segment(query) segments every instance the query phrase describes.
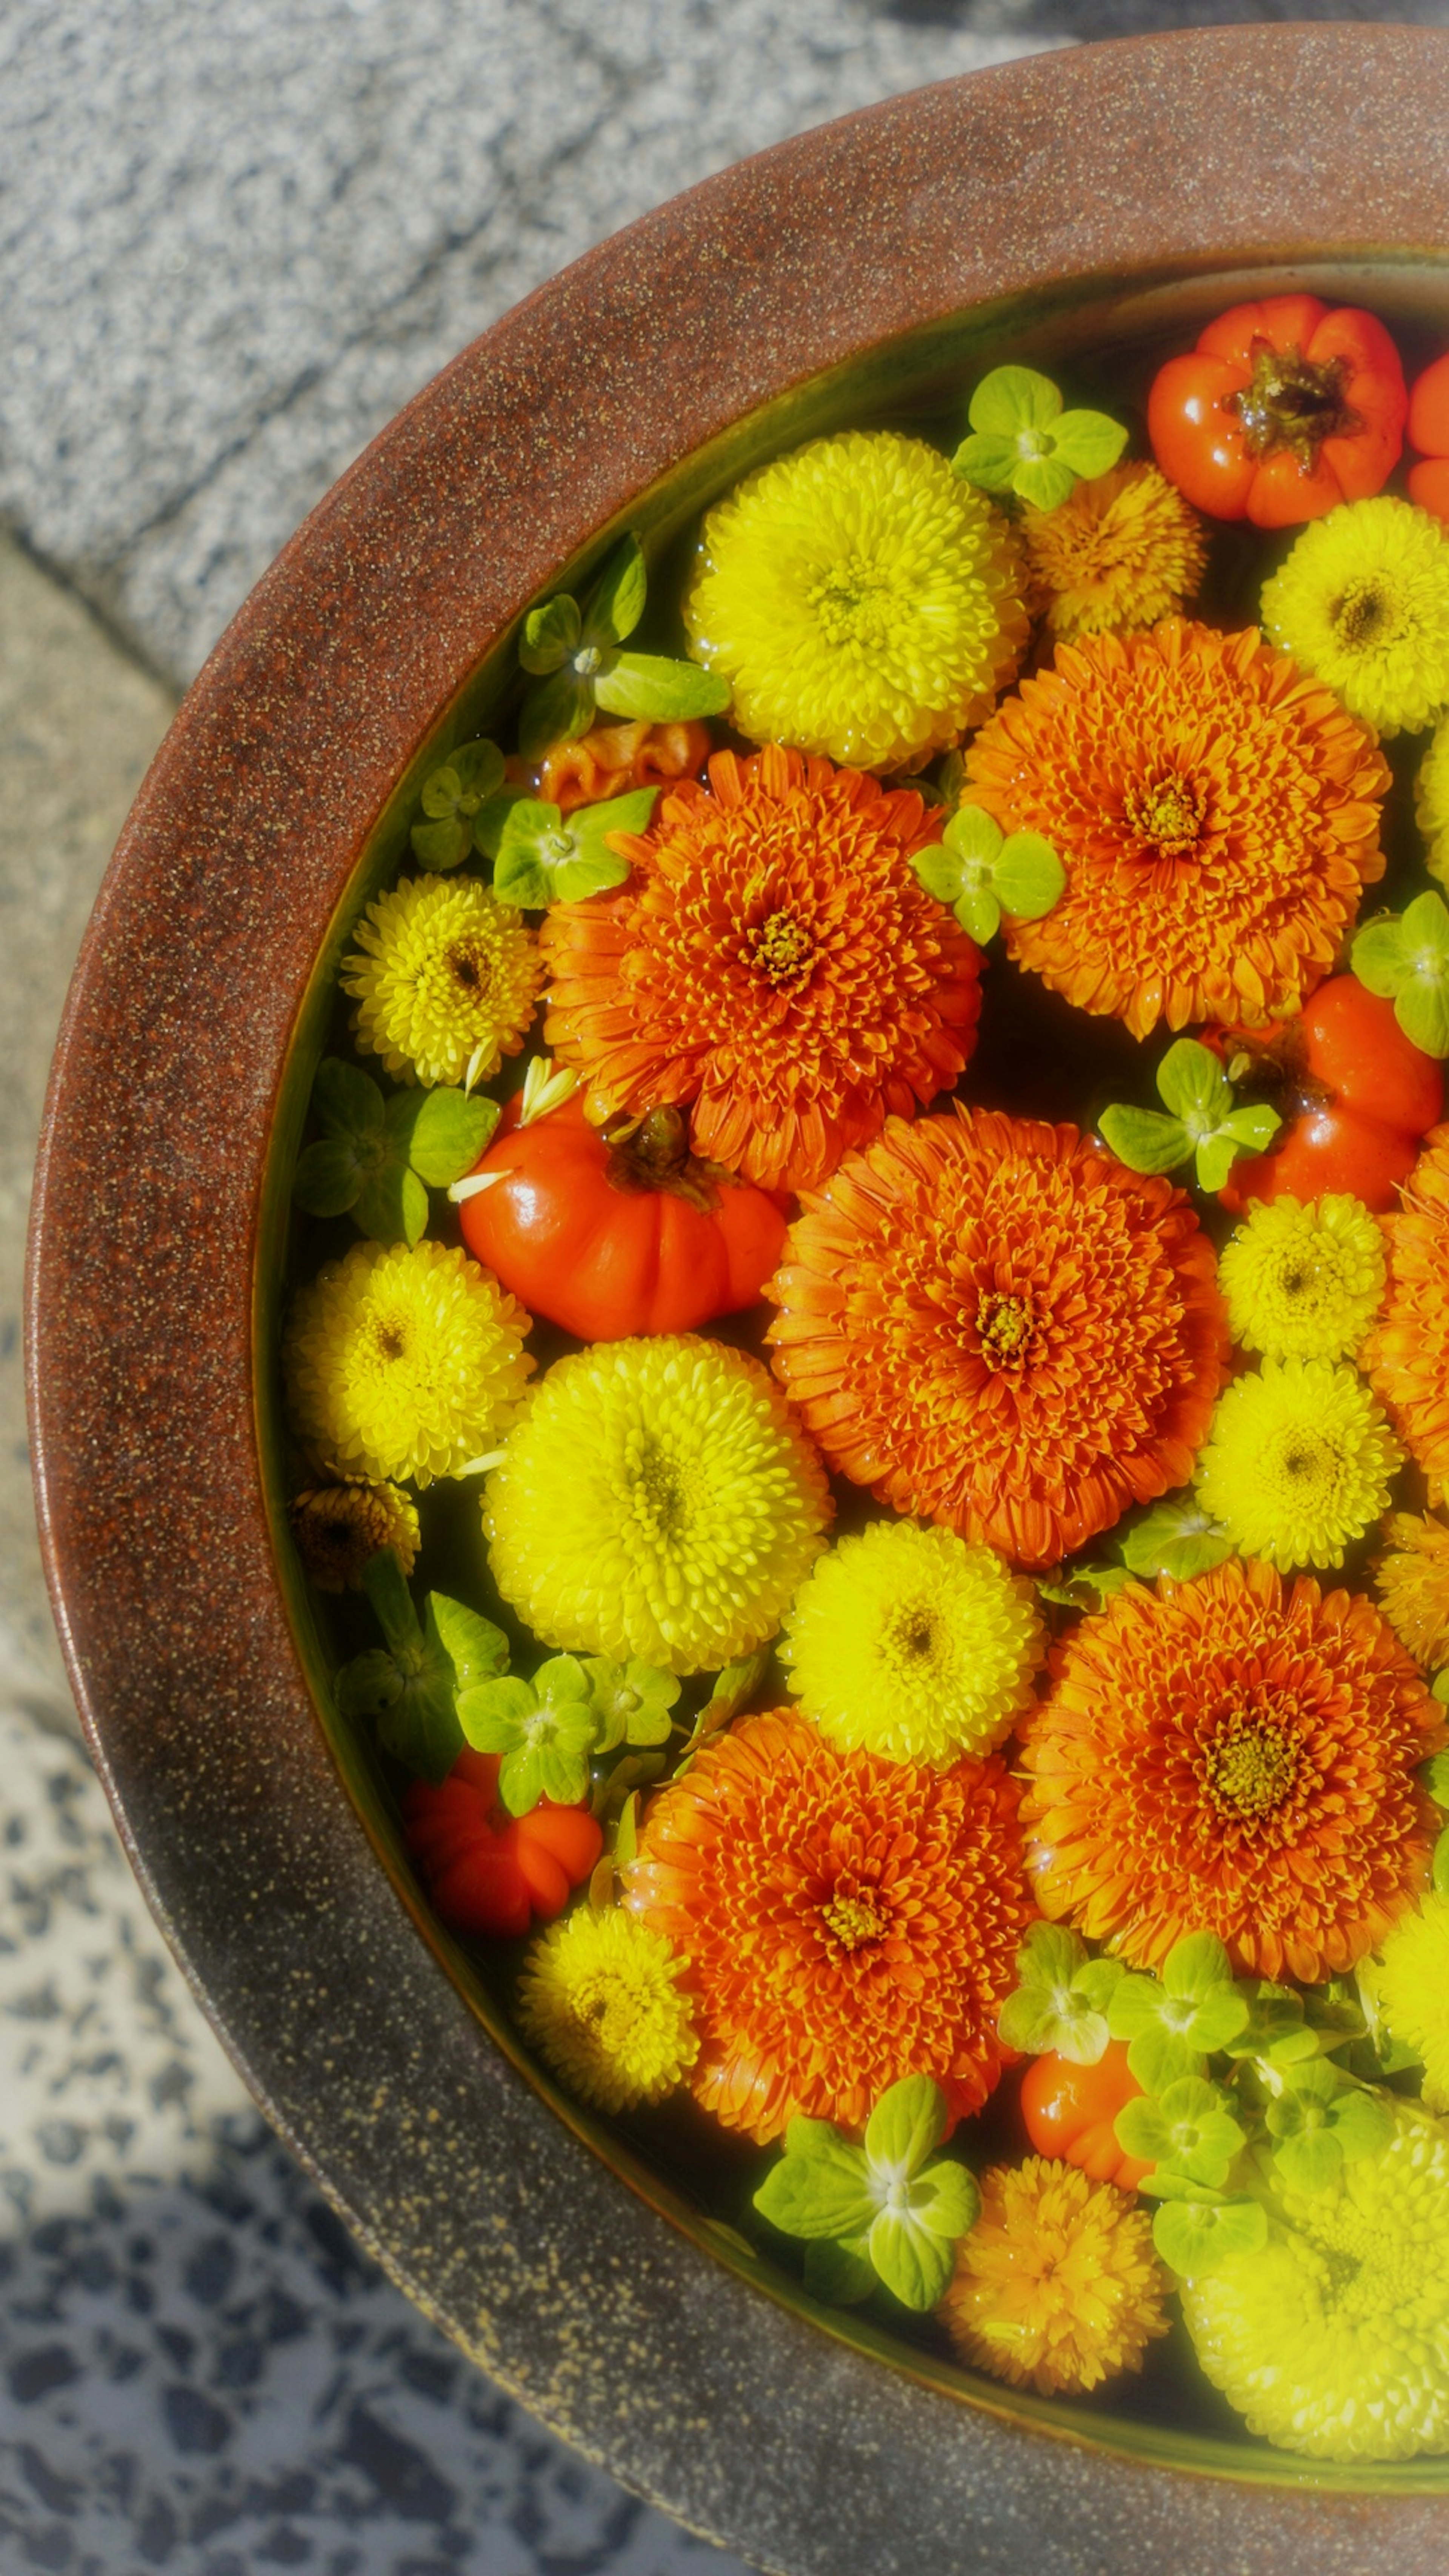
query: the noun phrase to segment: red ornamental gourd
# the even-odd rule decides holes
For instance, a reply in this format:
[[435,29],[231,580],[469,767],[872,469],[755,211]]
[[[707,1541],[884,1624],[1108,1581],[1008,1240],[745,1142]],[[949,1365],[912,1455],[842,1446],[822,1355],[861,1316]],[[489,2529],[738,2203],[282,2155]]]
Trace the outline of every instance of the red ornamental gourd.
[[1073,2164],[1095,2181],[1113,2183],[1125,2190],[1136,2190],[1153,2165],[1127,2155],[1116,2140],[1115,2115],[1143,2091],[1127,2066],[1127,2043],[1111,2040],[1099,2062],[1081,2066],[1050,2052],[1034,2057],[1021,2084],[1021,2104],[1030,2144],[1038,2154]]
[[588,1880],[603,1850],[603,1830],[586,1807],[558,1805],[546,1799],[524,1817],[512,1817],[498,1798],[499,1756],[464,1750],[441,1785],[414,1779],[405,1794],[402,1809],[408,1847],[423,1870],[438,1917],[454,1931],[495,1938],[522,1938],[535,1918],[550,1921],[562,1913],[574,1889]]
[[1238,1214],[1250,1201],[1269,1201],[1283,1194],[1307,1202],[1329,1192],[1355,1195],[1374,1212],[1390,1211],[1418,1156],[1422,1138],[1443,1115],[1443,1077],[1439,1064],[1414,1045],[1397,1025],[1393,1002],[1375,997],[1350,974],[1321,984],[1296,1018],[1265,1032],[1228,1032],[1215,1042],[1230,1064],[1236,1054],[1247,1054],[1250,1066],[1239,1082],[1239,1096],[1267,1097],[1285,1121],[1272,1151],[1237,1162],[1219,1196],[1226,1209]]
[[778,1264],[785,1236],[785,1197],[732,1179],[691,1156],[684,1113],[668,1106],[599,1130],[587,1123],[578,1094],[555,1109],[524,1124],[518,1099],[509,1103],[477,1173],[501,1176],[460,1203],[466,1246],[533,1314],[545,1316],[587,1342],[684,1331],[753,1305]]
[[1293,525],[1382,490],[1400,455],[1408,399],[1397,349],[1382,323],[1359,308],[1330,309],[1313,296],[1289,294],[1231,308],[1204,331],[1194,352],[1171,359],[1158,371],[1148,399],[1148,429],[1158,466],[1190,502],[1211,516],[1271,528]]
[[1449,353],[1434,361],[1417,379],[1410,394],[1407,427],[1408,443],[1419,455],[1407,477],[1410,501],[1441,518],[1449,521]]

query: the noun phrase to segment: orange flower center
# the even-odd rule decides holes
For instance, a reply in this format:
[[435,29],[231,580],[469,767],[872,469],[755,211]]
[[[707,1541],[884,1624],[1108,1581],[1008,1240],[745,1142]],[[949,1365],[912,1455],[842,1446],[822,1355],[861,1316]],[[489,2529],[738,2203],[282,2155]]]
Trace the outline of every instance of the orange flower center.
[[748,936],[747,949],[750,965],[777,990],[795,990],[807,979],[815,957],[815,942],[808,928],[787,910],[776,910]]
[[1029,1300],[1021,1296],[987,1291],[979,1300],[976,1321],[983,1360],[994,1370],[1022,1370],[1038,1356],[1039,1336],[1036,1316]]
[[886,1929],[889,1917],[876,1900],[868,1894],[837,1895],[819,1908],[821,1919],[839,1944],[848,1954],[878,1940]]
[[1251,1820],[1272,1813],[1292,1795],[1299,1771],[1299,1749],[1286,1731],[1258,1713],[1238,1712],[1232,1716],[1207,1755],[1207,1793],[1220,1812]]
[[1131,828],[1143,839],[1155,844],[1163,856],[1179,856],[1196,846],[1200,839],[1206,810],[1206,797],[1196,782],[1172,770],[1142,784],[1128,786],[1124,801],[1126,818]]

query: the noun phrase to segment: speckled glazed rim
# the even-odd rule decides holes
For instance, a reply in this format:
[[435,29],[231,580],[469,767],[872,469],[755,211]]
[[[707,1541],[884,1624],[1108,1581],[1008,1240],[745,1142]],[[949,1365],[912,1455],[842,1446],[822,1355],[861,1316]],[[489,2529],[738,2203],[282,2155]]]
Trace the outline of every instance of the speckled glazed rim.
[[613,524],[679,506],[724,471],[736,425],[768,404],[775,444],[898,366],[902,385],[1071,309],[1141,326],[1155,305],[1289,278],[1449,317],[1449,168],[1440,119],[1449,34],[1320,26],[1210,31],[1036,57],[884,105],[727,172],[606,244],[504,319],[417,398],[327,497],[247,603],[190,694],[141,792],[100,897],[65,1014],[36,1189],[28,1333],[40,1519],[59,1625],[95,1754],[150,1902],[249,2083],[352,2225],[414,2299],[557,2430],[695,2527],[792,2576],[1016,2568],[1042,2576],[1314,2566],[1319,2576],[1429,2576],[1449,2547],[1449,2465],[1345,2473],[1132,2428],[1132,2449],[1030,2401],[963,2405],[945,2375],[884,2367],[868,2330],[845,2342],[750,2281],[749,2263],[656,2189],[645,2206],[485,2034],[457,1968],[388,1870],[334,1763],[305,1675],[313,1650],[274,1544],[267,1497],[269,1242],[325,970],[369,867],[401,845],[401,802],[424,748],[473,728],[486,701],[486,662],[524,603]]

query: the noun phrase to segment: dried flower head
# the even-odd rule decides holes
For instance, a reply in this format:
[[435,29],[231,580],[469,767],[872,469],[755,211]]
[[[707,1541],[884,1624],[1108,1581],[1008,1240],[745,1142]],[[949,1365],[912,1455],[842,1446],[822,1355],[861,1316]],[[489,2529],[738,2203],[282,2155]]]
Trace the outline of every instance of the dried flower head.
[[1361,1364],[1405,1444],[1436,1490],[1449,1481],[1449,1299],[1444,1290],[1449,1271],[1449,1124],[1432,1131],[1403,1191],[1401,1209],[1383,1220],[1388,1259],[1388,1281],[1381,1318],[1359,1355]]
[[1016,1948],[1034,1910],[1025,1891],[1015,1820],[1018,1793],[997,1757],[934,1772],[835,1750],[791,1710],[744,1721],[706,1746],[687,1771],[650,1802],[625,1900],[687,1956],[702,2045],[691,2079],[698,2100],[725,2124],[768,2143],[799,2113],[858,2130],[883,2091],[906,2074],[925,2074],[944,2087],[957,2114],[980,2106],[1004,2062],[995,2014],[1016,1980]]
[[614,845],[633,862],[634,878],[617,899],[555,906],[542,935],[553,981],[546,1036],[561,1058],[588,1078],[587,1113],[596,1120],[666,1102],[691,1104],[695,1152],[767,1187],[813,1188],[830,1173],[846,1148],[878,1132],[887,1109],[906,1115],[955,1082],[970,1054],[979,1007],[979,953],[947,909],[917,881],[910,858],[935,838],[930,818],[915,791],[884,791],[875,780],[773,748],[744,762],[728,751],[710,760],[708,789],[688,784],[663,800],[648,834],[618,836]]
[[1052,666],[1024,683],[968,746],[966,795],[987,808],[1006,831],[1031,830],[1051,842],[1068,869],[1067,893],[1047,915],[1008,927],[1008,952],[1082,1009],[1121,1016],[1136,1035],[1207,1019],[1230,1024],[1288,1013],[1330,968],[1366,885],[1384,873],[1377,826],[1389,770],[1369,735],[1328,692],[1250,632],[1228,637],[1195,623],[1167,620],[1145,635],[1089,638],[1059,647]]
[[1373,1949],[1416,1898],[1426,1876],[1438,1818],[1415,1772],[1444,1740],[1441,1712],[1385,1622],[1368,1599],[1299,1578],[1289,1589],[1270,1566],[1235,1560],[1182,1586],[1126,1587],[1053,1655],[1053,1692],[1022,1729],[1032,1876],[1042,1908],[1143,1966],[1157,1966],[1188,1931],[1215,1932],[1243,1972],[1313,1981],[1344,1971]]
[[1266,1358],[1259,1371],[1234,1380],[1220,1398],[1194,1480],[1200,1503],[1242,1552],[1286,1569],[1336,1567],[1388,1505],[1392,1477],[1403,1463],[1403,1452],[1367,1386],[1353,1368],[1319,1359]]
[[584,1904],[536,1939],[523,1968],[518,2000],[519,2025],[564,2082],[584,2100],[614,2114],[659,2101],[685,2077],[699,2053],[691,2006],[681,1984],[685,1965],[661,1935],[618,1906],[596,1911]]
[[408,878],[369,905],[341,971],[341,986],[359,1002],[352,1021],[362,1050],[381,1057],[389,1073],[406,1081],[432,1085],[490,1078],[506,1054],[518,1053],[545,976],[540,950],[517,910],[498,901],[489,888],[470,876]]
[[1439,519],[1403,500],[1383,494],[1347,503],[1305,527],[1279,571],[1263,586],[1261,620],[1270,639],[1334,692],[1348,712],[1384,736],[1423,729],[1449,705],[1449,536]]
[[284,1360],[293,1426],[302,1445],[335,1470],[377,1481],[412,1480],[421,1486],[454,1474],[492,1446],[517,1416],[534,1360],[522,1349],[529,1318],[486,1272],[460,1252],[426,1239],[413,1247],[360,1242],[297,1293],[284,1341]]
[[980,722],[1015,669],[1028,632],[1011,532],[983,497],[959,481],[938,451],[897,433],[852,431],[821,439],[755,472],[706,515],[697,569],[683,610],[695,657],[732,684],[734,719],[745,733],[872,769],[918,766]]
[[1028,1566],[1048,1565],[1115,1522],[1128,1507],[1184,1485],[1208,1426],[1225,1356],[1225,1319],[1211,1250],[1185,1197],[1165,1180],[1136,1175],[1070,1128],[957,1109],[909,1126],[893,1120],[879,1143],[848,1161],[793,1227],[770,1295],[782,1310],[770,1330],[776,1368],[832,1464],[902,1512],[923,1514]]
[[1333,1360],[1351,1357],[1358,1348],[1382,1300],[1386,1272],[1383,1236],[1374,1218],[1356,1196],[1332,1192],[1306,1203],[1284,1194],[1268,1202],[1254,1202],[1220,1255],[1219,1270],[1234,1340],[1250,1350],[1281,1356]]
[[1052,636],[1068,640],[1083,634],[1139,630],[1180,609],[1196,594],[1207,562],[1207,542],[1199,516],[1153,463],[1139,460],[1078,483],[1069,498],[1051,510],[1026,509],[1020,528],[1032,592],[1045,600],[1045,622]]
[[737,1350],[689,1336],[660,1336],[601,1345],[560,1359],[543,1379],[486,1487],[484,1523],[497,1588],[542,1641],[571,1650],[681,1673],[721,1668],[770,1636],[822,1544],[832,1505],[820,1465],[763,1368]]
[[1032,2385],[1041,2393],[1082,2392],[1142,2366],[1149,2343],[1168,2333],[1167,2276],[1153,2249],[1150,2216],[1113,2183],[1095,2182],[1071,2165],[1031,2156],[1020,2167],[996,2167],[982,2176],[982,2216],[958,2247],[955,2275],[939,2311],[964,2360],[1017,2387]]
[[1385,1616],[1401,1641],[1421,1666],[1433,1671],[1449,1662],[1449,1529],[1438,1516],[1393,1513],[1384,1524],[1387,1549],[1377,1565],[1374,1578]]
[[360,1588],[363,1566],[382,1548],[391,1546],[396,1552],[405,1575],[412,1572],[420,1542],[420,1525],[415,1504],[397,1485],[355,1480],[297,1492],[289,1506],[289,1518],[302,1563],[318,1588],[331,1593]]

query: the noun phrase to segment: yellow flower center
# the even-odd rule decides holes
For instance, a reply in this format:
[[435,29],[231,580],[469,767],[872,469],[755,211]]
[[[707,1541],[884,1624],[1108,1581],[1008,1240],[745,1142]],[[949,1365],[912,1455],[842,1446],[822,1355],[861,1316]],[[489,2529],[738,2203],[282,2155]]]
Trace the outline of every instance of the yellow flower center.
[[470,998],[480,997],[488,992],[493,979],[494,961],[483,941],[471,938],[454,941],[445,952],[444,965],[458,988]]
[[1022,1296],[987,1291],[979,1300],[976,1321],[984,1361],[995,1370],[1021,1369],[1034,1357],[1037,1334],[1036,1318],[1030,1301]]
[[1284,1731],[1261,1717],[1244,1715],[1234,1718],[1208,1756],[1208,1793],[1219,1810],[1252,1820],[1275,1811],[1291,1795],[1297,1779],[1299,1759],[1297,1746]]
[[1192,780],[1172,771],[1139,785],[1129,786],[1125,799],[1126,818],[1131,828],[1143,839],[1155,844],[1162,856],[1178,856],[1195,847],[1201,836],[1207,803],[1201,788]]
[[381,1361],[393,1365],[405,1357],[408,1347],[408,1337],[404,1326],[398,1319],[384,1316],[375,1318],[372,1337],[374,1348]]
[[887,647],[896,639],[900,607],[894,582],[862,558],[835,562],[826,576],[807,593],[823,642],[834,649],[853,644],[875,649]]
[[699,1479],[660,1443],[640,1440],[629,1479],[635,1529],[646,1540],[655,1543],[681,1538],[686,1533],[697,1498]]
[[796,989],[808,976],[815,954],[815,944],[809,929],[787,910],[776,911],[751,933],[747,944],[750,963],[767,981],[780,990]]
[[870,1895],[836,1896],[819,1908],[821,1918],[840,1946],[849,1953],[878,1940],[887,1927],[888,1915]]
[[1352,651],[1396,640],[1399,627],[1392,600],[1379,577],[1365,577],[1352,582],[1330,608],[1330,617],[1338,642],[1346,649]]
[[611,2055],[621,2052],[629,2041],[643,1999],[638,1991],[615,1975],[607,1974],[581,1981],[570,2002],[575,2021],[595,2035],[605,2052]]

